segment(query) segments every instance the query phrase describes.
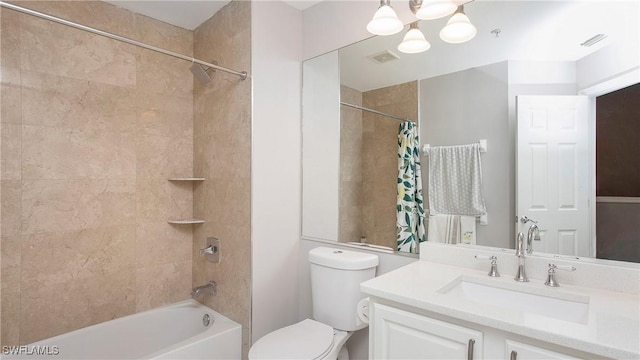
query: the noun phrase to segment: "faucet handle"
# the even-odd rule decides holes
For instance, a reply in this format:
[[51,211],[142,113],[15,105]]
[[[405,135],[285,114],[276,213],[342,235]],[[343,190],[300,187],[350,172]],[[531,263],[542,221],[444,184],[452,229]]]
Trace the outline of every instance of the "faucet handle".
[[537,224],[538,222],[532,219],[531,219],[526,216],[522,216],[520,219],[521,223],[525,224],[529,222],[534,223],[532,224]]
[[497,266],[497,258],[496,256],[492,256],[480,254],[475,255],[475,258],[481,260],[490,260],[491,262],[491,268],[488,274],[488,276],[495,277],[500,277]]
[[199,250],[200,255],[209,254],[209,255],[213,255],[218,251],[217,247],[213,245],[210,245],[204,248]]
[[549,263],[548,268],[548,274],[547,279],[545,283],[545,285],[552,287],[558,287],[560,286],[558,282],[556,281],[555,277],[555,273],[556,269],[566,271],[574,271],[577,269],[573,266],[569,265],[558,265],[553,263]]

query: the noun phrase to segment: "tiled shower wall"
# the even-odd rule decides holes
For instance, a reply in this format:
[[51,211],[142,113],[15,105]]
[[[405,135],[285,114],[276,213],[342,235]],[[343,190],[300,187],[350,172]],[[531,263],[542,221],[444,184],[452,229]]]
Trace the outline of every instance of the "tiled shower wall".
[[[368,112],[363,112],[362,126],[363,130],[362,144],[363,148],[362,173],[363,195],[363,227],[368,243],[396,248],[396,205],[398,160],[397,156],[398,146],[398,129],[401,122],[395,119],[385,117]],[[418,121],[418,101],[417,80],[406,83],[369,91],[363,93],[363,106],[390,114]]]
[[[342,242],[359,241],[363,235],[368,243],[396,248],[396,216],[398,129],[400,124],[398,120],[342,106],[341,110],[340,145],[340,210],[339,238]],[[341,85],[341,100],[346,102],[417,121],[418,117],[418,99],[417,80],[406,83],[363,92]]]
[[[211,74],[213,81],[206,84],[194,83],[194,174],[207,179],[194,187],[194,215],[207,221],[195,228],[193,242],[193,286],[200,286],[212,280],[218,283],[218,292],[216,296],[205,295],[200,301],[243,325],[243,355],[245,359],[250,345],[251,289],[251,79],[243,80],[236,76],[218,71]],[[216,61],[221,65],[241,71],[249,71],[251,64],[251,3],[247,1],[233,1],[194,31],[194,56],[205,61]],[[221,261],[215,264],[207,262],[197,254],[210,235],[221,239]]]
[[[2,345],[25,344],[82,327],[188,298],[192,279],[192,227],[168,225],[167,219],[193,216],[193,185],[168,182],[167,177],[193,175],[193,80],[188,63],[166,56],[2,8],[1,31],[2,115],[1,119],[2,147],[1,181]],[[28,2],[17,4],[188,55],[193,51],[193,33],[101,2]]]

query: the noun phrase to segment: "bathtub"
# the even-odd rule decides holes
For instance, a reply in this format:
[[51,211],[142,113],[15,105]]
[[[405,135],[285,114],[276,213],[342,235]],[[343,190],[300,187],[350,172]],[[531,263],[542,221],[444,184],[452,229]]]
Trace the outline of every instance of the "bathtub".
[[[3,359],[59,359],[237,359],[241,359],[242,326],[193,300],[188,300],[160,308],[128,316],[77,330],[17,348],[3,348]],[[203,319],[208,314],[209,324],[205,327]]]

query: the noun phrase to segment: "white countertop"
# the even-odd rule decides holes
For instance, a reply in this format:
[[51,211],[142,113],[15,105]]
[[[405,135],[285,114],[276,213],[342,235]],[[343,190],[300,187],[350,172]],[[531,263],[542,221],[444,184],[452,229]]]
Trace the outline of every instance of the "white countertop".
[[[520,283],[513,280],[513,275],[507,275],[497,278],[487,277],[487,271],[483,271],[422,260],[362,283],[361,290],[370,296],[388,300],[393,302],[457,319],[586,352],[617,359],[640,359],[640,297],[636,294],[630,294],[562,284],[560,288],[552,288],[544,285],[544,279],[532,279],[527,283]],[[544,295],[564,295],[582,298],[589,297],[589,309],[587,323],[570,322],[515,310],[492,306],[455,297],[437,291],[461,277],[472,278],[479,282],[515,290],[522,289],[528,293]]]

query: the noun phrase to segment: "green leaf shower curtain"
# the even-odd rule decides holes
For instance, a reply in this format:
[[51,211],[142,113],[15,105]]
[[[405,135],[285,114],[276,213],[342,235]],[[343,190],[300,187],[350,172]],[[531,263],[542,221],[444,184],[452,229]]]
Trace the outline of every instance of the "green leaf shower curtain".
[[405,252],[417,253],[419,248],[419,243],[426,241],[424,222],[425,217],[422,190],[421,168],[419,156],[419,138],[416,125],[411,122],[404,122],[399,126],[398,143],[398,167],[397,190],[397,250]]

